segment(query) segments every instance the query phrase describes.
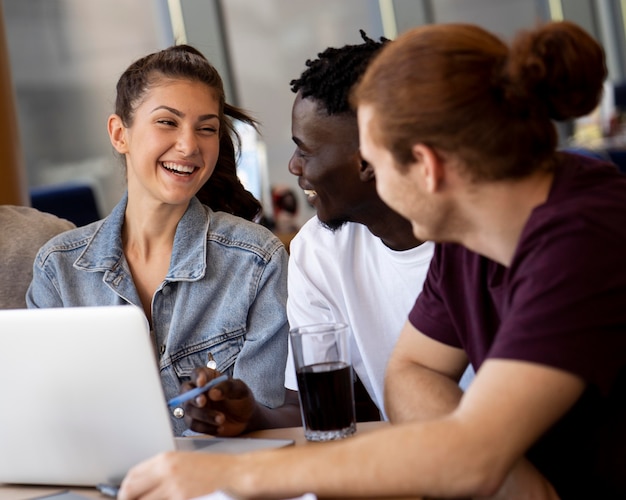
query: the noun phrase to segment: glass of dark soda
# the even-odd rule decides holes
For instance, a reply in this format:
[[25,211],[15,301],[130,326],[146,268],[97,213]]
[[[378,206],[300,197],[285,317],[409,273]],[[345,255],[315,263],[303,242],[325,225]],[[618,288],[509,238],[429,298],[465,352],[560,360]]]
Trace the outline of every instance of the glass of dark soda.
[[353,374],[349,348],[349,326],[342,323],[319,323],[292,328],[290,332],[290,338],[296,372],[303,425],[306,439],[312,441],[325,441],[339,439],[352,435],[356,431]]

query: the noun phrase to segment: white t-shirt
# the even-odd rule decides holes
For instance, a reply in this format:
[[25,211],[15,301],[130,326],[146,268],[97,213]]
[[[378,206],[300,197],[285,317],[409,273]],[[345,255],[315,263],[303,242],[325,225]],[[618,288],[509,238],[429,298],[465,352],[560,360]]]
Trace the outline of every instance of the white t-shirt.
[[[345,322],[351,327],[351,354],[355,371],[384,418],[384,378],[387,362],[409,312],[422,288],[434,250],[434,243],[428,242],[407,251],[395,251],[388,248],[362,224],[348,223],[334,233],[323,226],[315,216],[306,223],[291,242],[288,275],[288,292],[287,311],[290,328],[321,322]],[[289,389],[298,390],[290,344],[284,384]]]

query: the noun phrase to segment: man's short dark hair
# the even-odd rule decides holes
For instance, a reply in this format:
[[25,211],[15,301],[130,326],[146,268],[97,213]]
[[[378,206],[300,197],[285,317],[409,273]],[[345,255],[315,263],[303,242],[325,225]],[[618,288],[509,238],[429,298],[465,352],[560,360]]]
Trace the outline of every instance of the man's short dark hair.
[[360,30],[361,37],[365,42],[357,45],[346,45],[340,48],[329,48],[318,54],[318,59],[305,61],[307,68],[298,79],[290,81],[291,89],[294,93],[300,92],[303,98],[309,97],[321,102],[330,115],[352,112],[348,97],[351,89],[364,73],[371,59],[389,40],[383,37],[377,42],[367,36],[364,31]]

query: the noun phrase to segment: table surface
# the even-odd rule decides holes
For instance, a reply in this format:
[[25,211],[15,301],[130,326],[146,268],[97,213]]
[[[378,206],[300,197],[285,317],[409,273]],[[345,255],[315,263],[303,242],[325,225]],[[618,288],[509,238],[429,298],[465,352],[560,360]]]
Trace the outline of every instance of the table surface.
[[[31,500],[37,497],[53,494],[68,490],[68,488],[60,486],[50,486],[12,485],[0,484],[0,500]],[[269,438],[284,438],[293,439],[296,446],[303,446],[307,445],[318,446],[323,446],[323,443],[310,443],[305,440],[302,427],[271,429],[253,432],[245,435],[246,437]],[[103,500],[107,498],[99,493],[95,488],[74,487],[69,489],[71,491],[86,498],[92,499]],[[375,429],[389,424],[382,422],[366,422],[357,424],[357,434],[361,434],[365,432],[369,432]]]

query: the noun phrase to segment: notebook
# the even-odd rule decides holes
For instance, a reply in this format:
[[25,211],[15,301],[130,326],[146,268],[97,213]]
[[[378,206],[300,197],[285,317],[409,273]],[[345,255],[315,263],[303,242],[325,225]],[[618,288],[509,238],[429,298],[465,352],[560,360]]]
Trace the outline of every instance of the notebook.
[[174,438],[167,405],[162,388],[146,319],[142,310],[134,306],[107,306],[100,307],[0,310],[0,483],[94,486],[99,483],[118,484],[131,466],[160,452],[179,449],[181,440],[190,449],[209,452],[234,453],[293,444],[292,440],[237,438]]

